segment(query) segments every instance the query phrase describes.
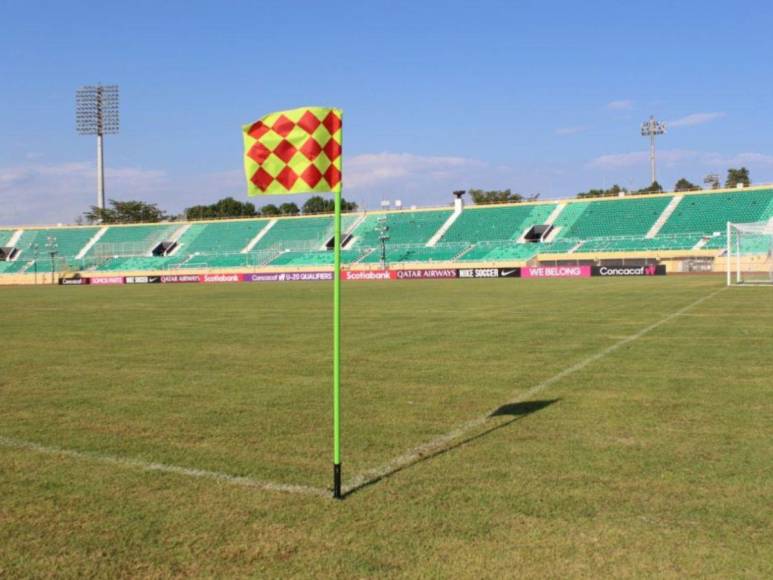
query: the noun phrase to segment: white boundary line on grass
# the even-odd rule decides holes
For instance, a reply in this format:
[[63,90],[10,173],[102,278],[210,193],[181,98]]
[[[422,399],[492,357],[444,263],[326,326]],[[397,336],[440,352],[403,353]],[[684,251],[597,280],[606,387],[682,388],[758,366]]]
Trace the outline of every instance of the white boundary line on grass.
[[624,346],[633,342],[715,296],[727,288],[723,287],[666,316],[658,321],[565,369],[553,376],[523,392],[515,393],[513,397],[505,403],[486,413],[459,425],[452,430],[408,451],[385,464],[356,475],[344,489],[346,493],[374,482],[402,468],[412,464],[427,456],[441,451],[454,441],[467,435],[484,425],[498,409],[505,405],[511,405],[523,402],[572,374],[609,355]]
[[169,473],[189,477],[219,481],[224,483],[259,489],[267,491],[300,494],[326,497],[330,494],[327,489],[299,485],[278,483],[258,480],[247,477],[235,476],[220,472],[178,466],[161,463],[143,461],[138,459],[124,458],[92,452],[60,448],[8,437],[0,436],[0,447],[25,450],[48,455],[84,460],[96,461],[102,463],[115,465],[125,468],[138,469],[143,471]]
[[[190,477],[218,481],[229,484],[269,491],[325,497],[329,496],[329,490],[323,488],[258,480],[214,471],[166,464],[91,452],[60,448],[0,435],[0,447],[25,450],[47,455],[99,462],[142,471],[168,473]],[[467,435],[487,422],[500,405],[492,411],[461,424],[449,432],[410,450],[383,465],[356,475],[348,485],[344,486],[344,491],[348,492],[378,480],[389,474],[413,463],[427,455],[441,451],[451,442]],[[569,375],[581,370],[596,361],[603,358],[715,296],[727,288],[723,287],[670,314],[658,321],[563,370],[524,392],[518,393],[503,405],[508,405],[523,402]]]

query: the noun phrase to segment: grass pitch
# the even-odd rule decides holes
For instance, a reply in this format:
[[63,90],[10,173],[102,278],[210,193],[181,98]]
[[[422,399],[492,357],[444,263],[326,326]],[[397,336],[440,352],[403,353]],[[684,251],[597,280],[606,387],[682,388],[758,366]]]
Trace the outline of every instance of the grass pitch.
[[[0,288],[0,576],[399,576],[470,577],[595,575],[736,576],[764,577],[773,574],[773,507],[773,290],[766,288],[721,289],[719,277],[645,279],[420,281],[344,284],[343,367],[344,482],[368,481],[341,502],[315,496],[266,490],[193,475],[193,469],[276,484],[324,488],[330,484],[331,288],[321,283],[69,288]],[[427,456],[369,483],[368,473],[496,408],[498,413]],[[192,471],[146,471],[148,463]],[[539,385],[547,385],[516,404],[505,405]]]

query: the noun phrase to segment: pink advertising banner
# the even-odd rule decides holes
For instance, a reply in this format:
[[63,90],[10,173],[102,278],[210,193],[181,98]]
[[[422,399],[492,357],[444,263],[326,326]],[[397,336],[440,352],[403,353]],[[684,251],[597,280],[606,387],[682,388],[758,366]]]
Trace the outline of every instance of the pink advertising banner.
[[90,277],[90,285],[119,285],[124,284],[124,276],[104,276],[102,277]]
[[581,266],[549,266],[525,267],[521,269],[521,278],[570,278],[591,277],[591,267],[583,265]]

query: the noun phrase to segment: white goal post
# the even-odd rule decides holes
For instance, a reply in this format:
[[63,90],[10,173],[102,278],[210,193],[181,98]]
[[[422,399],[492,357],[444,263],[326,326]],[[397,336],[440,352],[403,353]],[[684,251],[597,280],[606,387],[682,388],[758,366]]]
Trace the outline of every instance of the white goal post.
[[734,223],[728,222],[727,228],[726,273],[728,286],[755,285],[773,285],[773,217],[767,221],[751,223]]

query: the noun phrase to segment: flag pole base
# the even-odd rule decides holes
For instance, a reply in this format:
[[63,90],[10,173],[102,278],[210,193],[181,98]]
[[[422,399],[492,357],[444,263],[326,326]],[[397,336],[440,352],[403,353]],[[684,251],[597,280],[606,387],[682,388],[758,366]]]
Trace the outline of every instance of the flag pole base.
[[342,499],[341,472],[341,464],[334,464],[333,483],[333,497],[336,499]]

